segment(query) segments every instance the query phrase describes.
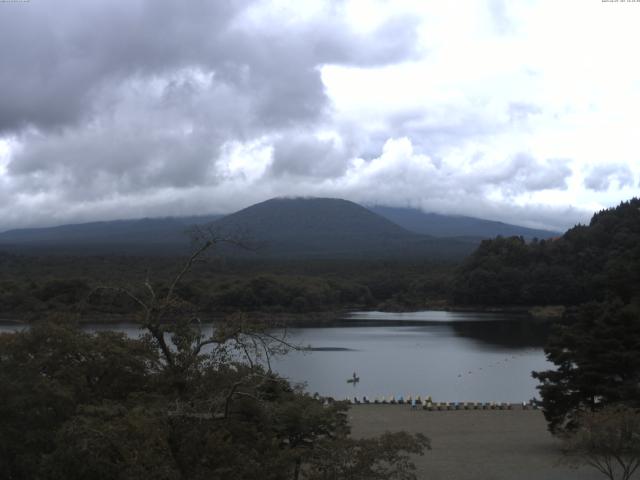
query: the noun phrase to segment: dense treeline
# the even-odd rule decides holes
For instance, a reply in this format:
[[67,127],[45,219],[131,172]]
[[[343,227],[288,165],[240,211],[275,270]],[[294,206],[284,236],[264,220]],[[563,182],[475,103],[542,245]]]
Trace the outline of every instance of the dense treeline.
[[627,303],[640,293],[640,199],[635,198],[614,208],[595,213],[588,226],[576,226],[557,239],[526,242],[520,237],[499,238],[483,241],[476,251],[459,267],[452,291],[452,301],[457,304],[500,305],[541,305],[555,304],[576,305],[595,300],[600,301],[616,297]]
[[[177,291],[179,297],[203,315],[236,311],[287,312],[297,313],[331,311],[354,308],[406,309],[443,303],[448,293],[453,267],[447,264],[421,263],[334,261],[277,262],[239,261],[234,263],[213,258],[196,266]],[[114,293],[102,287],[140,284],[146,278],[160,286],[173,274],[179,259],[172,257],[85,257],[81,259],[70,257],[35,257],[4,254],[0,256],[0,264],[3,273],[0,279],[0,317],[37,317],[45,313],[72,311],[85,314],[126,314],[136,308],[132,299]]]
[[[363,440],[350,438],[345,403],[328,403],[304,393],[257,362],[257,350],[251,351],[252,343],[262,341],[258,330],[242,328],[236,323],[218,330],[214,339],[204,339],[193,327],[179,323],[161,332],[171,336],[175,349],[166,358],[150,334],[136,341],[116,332],[86,333],[66,322],[60,323],[39,323],[22,332],[0,335],[0,478],[17,480],[154,479],[296,480],[416,478],[409,454],[420,454],[430,445],[425,437],[401,432]],[[252,361],[232,361],[239,347]],[[205,354],[201,348],[204,343],[214,344],[213,350]]]
[[[553,434],[584,432],[583,421],[590,412],[597,412],[609,407],[637,413],[640,402],[640,199],[635,198],[618,206],[594,214],[589,225],[579,225],[569,230],[560,238],[527,242],[521,237],[498,238],[483,241],[478,248],[457,270],[452,285],[451,299],[454,304],[507,306],[556,305],[571,306],[552,330],[545,347],[546,358],[555,365],[554,369],[532,373],[540,383],[541,404],[550,430]],[[625,432],[616,431],[615,436]]]
[[554,369],[532,373],[540,382],[541,403],[550,429],[553,433],[584,433],[583,421],[590,412],[597,412],[609,407],[636,410],[640,407],[640,199],[633,199],[614,208],[595,213],[588,226],[577,225],[559,239],[526,243],[521,237],[501,238],[483,242],[475,253],[458,269],[452,293],[453,300],[458,303],[493,305],[538,305],[561,304],[569,306],[560,322],[555,325],[545,347],[546,358],[555,365]]
[[[627,303],[637,294],[640,284],[640,200],[634,199],[615,208],[596,213],[588,226],[577,225],[560,238],[527,242],[522,237],[498,238],[483,241],[454,273],[454,264],[423,261],[408,262],[395,260],[366,261],[317,259],[301,261],[289,260],[270,261],[262,259],[211,260],[196,267],[180,289],[180,295],[202,313],[239,311],[288,312],[298,313],[356,308],[402,309],[426,307],[448,303],[455,305],[574,305],[616,297]],[[178,260],[174,257],[98,256],[80,258],[57,256],[42,257],[0,254],[0,316],[38,315],[44,312],[78,310],[84,313],[128,313],[133,305],[125,298],[93,293],[97,287],[133,283],[148,277],[160,283],[171,275]]]

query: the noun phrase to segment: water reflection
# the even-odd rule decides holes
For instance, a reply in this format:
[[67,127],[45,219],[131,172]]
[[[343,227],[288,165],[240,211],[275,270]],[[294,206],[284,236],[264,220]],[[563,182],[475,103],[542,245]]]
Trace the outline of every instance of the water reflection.
[[[399,313],[374,311],[372,312],[353,312],[333,322],[315,325],[316,327],[325,326],[348,328],[353,327],[418,327],[418,331],[422,331],[427,325],[433,333],[439,332],[444,335],[451,335],[450,328],[459,336],[475,340],[490,347],[495,346],[514,348],[543,348],[550,333],[552,322],[535,320],[527,315],[518,314],[435,311],[405,312]],[[437,328],[444,325],[446,328]]]
[[506,322],[497,321],[481,322],[465,322],[453,323],[452,327],[455,333],[459,336],[475,340],[480,346],[484,344],[488,348],[499,346],[516,349],[531,348],[543,349],[551,328],[551,323],[527,320],[512,321]]
[[511,314],[488,312],[466,312],[433,310],[424,310],[426,311],[406,312],[392,312],[370,311],[351,312],[341,318],[344,320],[354,322],[369,322],[416,323],[449,323],[460,322],[515,321],[527,319],[528,316],[520,314]]

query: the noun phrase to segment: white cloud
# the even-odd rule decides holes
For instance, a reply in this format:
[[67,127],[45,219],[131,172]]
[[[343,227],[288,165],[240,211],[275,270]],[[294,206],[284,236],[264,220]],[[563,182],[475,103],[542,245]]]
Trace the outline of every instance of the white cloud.
[[[0,228],[102,218],[231,211],[275,195],[332,195],[370,203],[417,206],[444,213],[468,214],[537,226],[562,228],[587,219],[589,213],[638,194],[640,174],[640,64],[634,61],[640,38],[640,4],[576,0],[428,2],[421,0],[362,0],[295,2],[281,0],[183,4],[150,0],[100,1],[77,8],[66,0],[50,4],[31,2],[11,17],[0,16],[0,53],[3,57],[0,85]],[[105,27],[88,28],[98,16]],[[17,43],[24,46],[19,55],[8,47]]]

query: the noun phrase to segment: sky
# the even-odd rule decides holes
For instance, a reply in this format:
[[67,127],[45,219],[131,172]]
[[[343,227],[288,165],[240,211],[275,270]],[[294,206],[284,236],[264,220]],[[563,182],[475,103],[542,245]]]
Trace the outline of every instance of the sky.
[[593,212],[640,195],[640,27],[640,2],[589,0],[438,0],[327,0],[323,1],[175,0],[32,0],[0,3],[0,230],[99,220],[232,212],[275,196],[316,196],[345,198],[364,204],[421,208],[429,212],[467,215],[559,231],[588,220]]

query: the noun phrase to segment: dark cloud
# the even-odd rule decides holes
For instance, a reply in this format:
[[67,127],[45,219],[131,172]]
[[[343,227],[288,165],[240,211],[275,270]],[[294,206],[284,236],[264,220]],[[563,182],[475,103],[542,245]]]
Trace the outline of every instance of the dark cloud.
[[611,165],[602,165],[592,168],[584,180],[584,185],[589,189],[600,192],[602,191],[606,191],[615,183],[617,183],[619,188],[626,186],[632,186],[634,181],[633,175],[630,168],[626,165],[620,164],[613,164]]
[[57,2],[31,2],[0,16],[0,56],[4,61],[0,74],[0,132],[15,138],[19,144],[6,167],[6,191],[19,193],[28,205],[46,195],[64,211],[72,204],[97,205],[117,196],[135,196],[137,203],[161,190],[219,186],[218,163],[222,146],[235,142],[252,142],[268,136],[278,139],[273,174],[336,175],[344,165],[344,156],[331,141],[317,141],[305,132],[322,123],[331,108],[319,73],[323,64],[382,65],[415,55],[416,21],[411,18],[392,18],[367,34],[352,31],[343,18],[341,2],[334,2],[311,17],[293,20],[284,9],[271,10],[263,1],[181,1],[149,0],[76,2],[61,0]]
[[0,56],[3,60],[0,82],[3,94],[0,98],[0,130],[16,130],[28,124],[41,128],[57,127],[99,112],[94,111],[92,101],[95,94],[132,75],[161,74],[189,65],[207,64],[222,59],[227,24],[246,7],[247,2],[206,2],[197,0],[189,3],[133,0],[126,2],[78,2],[62,0],[55,2],[33,2],[0,15]]
[[269,171],[272,176],[292,175],[328,178],[337,177],[344,174],[348,164],[349,156],[342,146],[334,138],[324,139],[319,139],[311,135],[301,136],[290,138],[285,137],[275,142],[273,146],[273,159]]
[[192,67],[214,72],[218,81],[255,98],[255,114],[268,124],[290,123],[318,115],[326,101],[318,67],[325,63],[385,64],[411,55],[415,44],[415,23],[412,19],[402,18],[391,19],[370,35],[362,35],[352,32],[341,18],[338,6],[330,7],[318,17],[284,27],[289,19],[273,17],[261,23],[247,21],[248,12],[259,7],[256,1],[236,0],[174,2],[165,0],[141,0],[81,2],[62,0],[54,2],[32,2],[0,15],[0,58],[4,59],[0,75],[0,131],[16,130],[28,125],[49,129],[100,113],[92,102],[96,94],[133,75],[164,75],[183,68]]
[[[471,214],[508,221],[523,211],[506,207],[523,193],[566,188],[571,171],[568,160],[536,158],[526,153],[489,158],[491,147],[503,134],[521,133],[542,109],[525,101],[457,91],[455,81],[447,95],[425,103],[416,101],[403,111],[383,112],[370,119],[366,114],[344,112],[330,102],[320,74],[324,65],[341,65],[360,70],[416,59],[419,18],[397,16],[364,33],[349,26],[342,1],[330,1],[312,14],[299,14],[260,0],[97,0],[89,2],[58,0],[3,5],[0,14],[0,141],[11,139],[11,155],[0,158],[0,229],[20,226],[155,215],[227,212],[273,196],[303,194],[344,197],[368,203],[411,204],[435,211]],[[594,171],[585,183],[590,188],[605,189],[614,181],[627,186],[629,171]],[[512,29],[505,1],[489,0],[488,11],[499,34]],[[567,222],[557,210],[544,211],[533,222]],[[377,91],[369,101],[378,102]]]

